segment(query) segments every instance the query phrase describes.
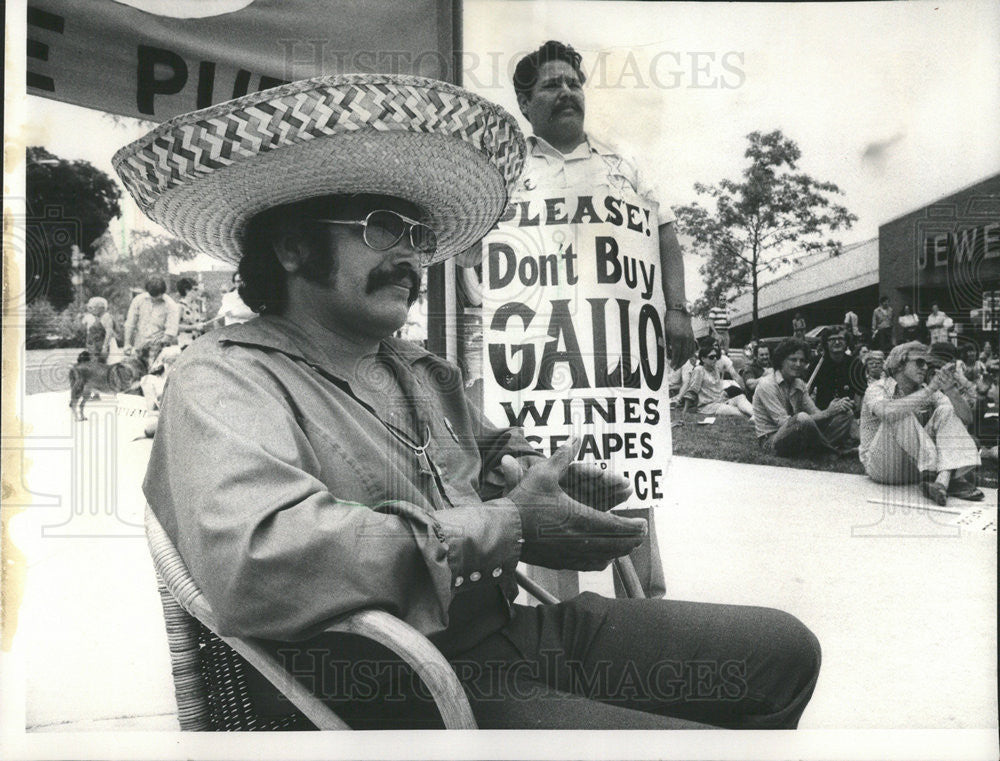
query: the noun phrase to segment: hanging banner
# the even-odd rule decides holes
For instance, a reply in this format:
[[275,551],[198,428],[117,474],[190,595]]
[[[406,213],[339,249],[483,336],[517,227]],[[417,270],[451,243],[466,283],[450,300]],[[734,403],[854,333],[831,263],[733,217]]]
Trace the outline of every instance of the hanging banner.
[[482,243],[483,408],[495,426],[521,425],[528,439],[543,455],[550,455],[573,435],[582,437],[580,460],[600,463],[629,479],[635,494],[622,508],[651,508],[664,499],[671,448],[663,321],[664,309],[655,205],[623,188],[603,187],[591,195],[570,195],[566,189],[531,188],[515,198],[496,229]]
[[455,0],[409,0],[405,3],[387,3],[376,0],[132,0],[29,0],[27,11],[27,90],[32,94],[113,113],[158,121],[286,82],[327,74],[350,72],[407,73],[454,81],[454,51],[459,45],[453,28]]

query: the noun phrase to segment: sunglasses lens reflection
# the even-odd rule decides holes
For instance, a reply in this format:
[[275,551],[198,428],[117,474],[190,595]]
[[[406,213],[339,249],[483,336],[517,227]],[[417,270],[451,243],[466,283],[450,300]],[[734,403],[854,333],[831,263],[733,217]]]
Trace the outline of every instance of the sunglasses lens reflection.
[[416,251],[427,254],[435,253],[437,249],[436,233],[429,227],[421,224],[416,224],[411,227],[410,236],[412,246]]
[[402,237],[406,230],[406,223],[397,215],[388,211],[374,211],[367,217],[365,231],[365,239],[369,246],[376,250],[386,250],[393,247]]

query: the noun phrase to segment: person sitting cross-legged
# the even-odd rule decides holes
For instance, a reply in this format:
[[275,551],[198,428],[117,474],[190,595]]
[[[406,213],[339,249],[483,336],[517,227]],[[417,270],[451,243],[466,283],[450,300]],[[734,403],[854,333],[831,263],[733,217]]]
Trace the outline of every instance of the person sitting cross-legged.
[[809,347],[804,341],[793,338],[780,343],[771,357],[774,371],[761,379],[754,394],[753,416],[759,443],[779,456],[795,457],[823,451],[845,454],[852,452],[856,442],[851,436],[853,404],[846,398],[834,399],[825,410],[821,410],[810,397],[805,382],[800,379],[808,365]]
[[677,397],[682,399],[688,397],[695,398],[698,412],[713,415],[729,415],[751,417],[753,409],[743,392],[731,394],[720,376],[717,366],[720,356],[720,350],[716,343],[701,347],[698,354],[702,364],[694,368],[686,384],[681,389]]
[[862,374],[860,366],[854,364],[852,355],[847,352],[848,338],[844,328],[837,328],[826,334],[823,340],[823,351],[814,377],[815,403],[821,408],[827,408],[834,399],[842,397],[853,401],[857,395],[859,401],[864,392],[864,388],[860,381]]
[[928,347],[914,340],[892,348],[885,362],[886,377],[869,384],[862,405],[860,458],[867,474],[875,482],[889,484],[921,483],[925,495],[939,505],[946,505],[948,495],[972,501],[982,500],[985,495],[966,478],[981,463],[976,444],[957,415],[946,393],[955,384],[953,363],[946,364],[925,384],[929,361]]

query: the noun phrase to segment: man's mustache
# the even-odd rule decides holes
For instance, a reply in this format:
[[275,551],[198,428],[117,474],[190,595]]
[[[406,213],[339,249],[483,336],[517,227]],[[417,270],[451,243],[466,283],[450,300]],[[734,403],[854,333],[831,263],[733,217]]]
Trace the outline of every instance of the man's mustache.
[[405,284],[410,287],[410,303],[414,302],[418,297],[421,279],[420,274],[411,266],[404,264],[397,264],[389,267],[376,269],[369,273],[365,288],[365,293],[369,294],[385,286]]

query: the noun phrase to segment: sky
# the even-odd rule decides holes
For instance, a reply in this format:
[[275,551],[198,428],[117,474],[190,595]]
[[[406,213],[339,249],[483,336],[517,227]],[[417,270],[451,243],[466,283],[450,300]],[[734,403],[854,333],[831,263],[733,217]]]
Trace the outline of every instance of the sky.
[[[693,185],[740,177],[748,132],[780,129],[803,150],[799,169],[843,189],[841,202],[860,218],[840,239],[847,244],[875,237],[881,224],[1000,171],[1000,2],[912,2],[785,4],[562,2],[466,0],[463,11],[466,86],[499,103],[519,117],[508,73],[521,55],[550,38],[569,42],[582,53],[590,79],[586,87],[588,131],[634,155],[674,206],[697,200]],[[84,158],[110,174],[113,151],[147,130],[129,118],[118,121],[85,109],[29,96],[23,133],[30,144],[40,144],[66,159]],[[686,270],[688,298],[700,295],[699,258],[688,256]],[[155,229],[128,199],[124,206],[124,225]]]

